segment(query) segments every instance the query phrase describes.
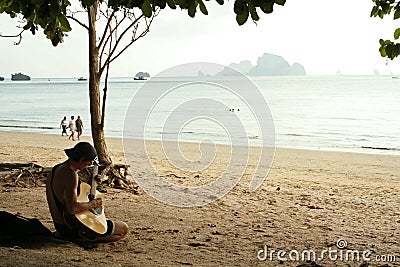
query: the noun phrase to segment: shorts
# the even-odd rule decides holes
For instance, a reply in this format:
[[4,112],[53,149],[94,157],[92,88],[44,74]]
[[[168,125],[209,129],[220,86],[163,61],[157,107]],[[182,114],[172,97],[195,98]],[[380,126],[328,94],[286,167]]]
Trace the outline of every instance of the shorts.
[[[63,224],[59,224],[54,222],[54,224],[55,228],[60,235],[61,235],[62,239],[69,240],[74,240],[82,238],[88,238],[87,236],[81,235],[79,229],[73,229],[68,226],[69,225]],[[92,235],[89,239],[95,239],[99,237],[104,237],[111,236],[114,232],[114,230],[115,226],[113,221],[109,220],[107,220],[107,229],[106,233],[102,234],[96,234]]]

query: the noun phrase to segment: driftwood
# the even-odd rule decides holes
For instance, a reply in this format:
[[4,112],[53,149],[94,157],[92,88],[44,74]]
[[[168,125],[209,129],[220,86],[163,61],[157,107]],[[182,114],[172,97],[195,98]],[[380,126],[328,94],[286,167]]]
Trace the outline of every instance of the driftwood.
[[[26,187],[45,186],[46,180],[52,169],[52,167],[44,167],[34,163],[0,163],[0,185],[4,187]],[[99,171],[103,182],[99,187],[99,191],[107,191],[106,186],[114,188],[129,190],[138,195],[139,191],[137,184],[134,181],[128,169],[129,166],[124,164],[111,164],[106,166],[100,166]],[[79,172],[79,176],[80,180],[86,182],[92,174],[92,168],[88,168]]]
[[46,168],[41,166],[34,163],[0,163],[0,181],[2,186],[9,187],[25,187],[40,186],[44,186],[46,181],[47,175],[51,170],[51,168]]

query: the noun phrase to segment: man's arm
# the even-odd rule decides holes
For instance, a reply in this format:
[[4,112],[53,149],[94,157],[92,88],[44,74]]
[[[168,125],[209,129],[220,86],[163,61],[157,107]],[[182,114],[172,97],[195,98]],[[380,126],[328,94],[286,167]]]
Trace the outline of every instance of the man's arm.
[[68,179],[65,188],[64,195],[65,193],[66,208],[67,212],[71,214],[76,214],[84,211],[87,210],[96,208],[102,205],[102,201],[100,198],[94,199],[88,202],[79,202],[78,203],[77,198],[78,177],[76,173],[74,179]]

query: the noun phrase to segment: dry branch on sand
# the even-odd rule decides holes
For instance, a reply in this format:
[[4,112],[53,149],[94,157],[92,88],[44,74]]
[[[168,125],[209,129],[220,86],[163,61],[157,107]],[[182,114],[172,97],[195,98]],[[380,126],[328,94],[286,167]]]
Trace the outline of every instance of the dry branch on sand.
[[[3,187],[26,187],[45,186],[46,180],[52,169],[52,167],[45,167],[32,163],[0,163],[0,185]],[[103,181],[99,189],[102,191],[106,191],[107,186],[115,188],[129,190],[138,195],[138,187],[132,178],[128,168],[130,166],[123,164],[111,164],[106,166],[100,166],[99,171]],[[86,182],[92,174],[92,168],[91,167],[79,172],[80,181]]]

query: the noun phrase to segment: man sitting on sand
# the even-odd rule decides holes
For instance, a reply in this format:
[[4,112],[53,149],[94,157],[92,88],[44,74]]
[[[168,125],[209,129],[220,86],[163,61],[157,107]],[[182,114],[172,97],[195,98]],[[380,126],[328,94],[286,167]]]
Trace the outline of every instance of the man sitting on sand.
[[[75,229],[66,223],[64,213],[75,214],[102,206],[102,198],[93,199],[88,202],[78,202],[77,199],[80,182],[78,176],[78,171],[85,169],[95,161],[97,157],[97,153],[94,147],[89,142],[80,142],[72,148],[64,150],[69,159],[53,167],[52,173],[48,178],[46,184],[46,195],[48,204],[55,228],[57,232],[63,239],[70,240],[75,240],[84,238],[80,234],[80,229]],[[111,242],[116,241],[124,237],[128,232],[128,227],[126,223],[119,221],[115,221],[107,220],[107,230],[105,234],[96,236],[93,241],[100,242]],[[101,180],[98,174],[94,179]]]

